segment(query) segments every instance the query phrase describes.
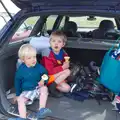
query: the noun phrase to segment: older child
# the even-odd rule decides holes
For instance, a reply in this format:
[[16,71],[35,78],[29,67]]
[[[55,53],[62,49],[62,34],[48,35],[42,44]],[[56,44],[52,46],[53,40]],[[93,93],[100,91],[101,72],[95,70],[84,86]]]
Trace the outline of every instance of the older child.
[[[69,61],[65,62],[65,61],[64,57],[69,55],[67,55],[67,54],[63,49],[64,45],[65,46],[67,39],[67,37],[62,33],[64,32],[59,31],[55,31],[54,33],[53,31],[50,37],[50,48],[48,48],[42,51],[42,62],[43,66],[47,69],[49,75],[52,76],[53,76],[54,80],[50,82],[49,80],[49,87],[48,87],[50,92],[52,96],[56,97],[60,97],[61,95],[60,93],[61,92],[69,92],[70,91],[70,87],[65,81],[65,80],[70,74],[69,65]],[[58,90],[57,92],[58,89],[60,91],[59,93]],[[57,90],[56,90],[56,87],[57,89]]]
[[15,85],[17,100],[18,104],[18,108],[20,116],[19,118],[12,118],[9,120],[26,120],[26,104],[33,104],[31,103],[35,100],[33,99],[39,98],[39,111],[37,113],[37,119],[45,117],[49,113],[51,113],[51,110],[47,108],[46,109],[46,105],[48,94],[48,90],[46,86],[43,84],[47,83],[48,78],[46,69],[41,65],[38,62],[37,64],[36,55],[36,49],[35,49],[29,44],[25,44],[21,46],[18,53],[20,59],[23,63],[21,64],[16,72],[15,79]]

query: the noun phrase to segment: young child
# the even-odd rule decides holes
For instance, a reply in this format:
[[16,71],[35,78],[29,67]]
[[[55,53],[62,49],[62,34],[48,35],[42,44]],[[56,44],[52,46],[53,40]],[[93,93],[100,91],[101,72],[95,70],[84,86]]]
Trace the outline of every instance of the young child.
[[[61,96],[60,92],[69,92],[70,90],[70,86],[65,82],[66,78],[70,75],[69,64],[69,60],[65,61],[64,57],[68,56],[66,52],[63,49],[63,48],[65,45],[67,41],[67,37],[62,33],[64,32],[59,31],[55,31],[54,33],[53,31],[50,37],[50,48],[44,49],[42,52],[42,61],[41,61],[43,65],[47,70],[49,75],[53,77],[52,81],[49,81],[49,87],[48,85],[49,91],[50,92],[52,96],[56,97],[60,97]],[[56,89],[57,87],[57,91]]]
[[46,104],[48,95],[48,90],[46,86],[44,84],[48,82],[48,78],[46,69],[41,65],[38,62],[37,64],[36,55],[36,49],[34,48],[29,44],[25,44],[21,46],[18,53],[19,57],[22,62],[22,64],[21,64],[16,72],[15,79],[15,85],[17,100],[18,104],[18,108],[20,117],[18,118],[11,118],[8,120],[26,120],[26,105],[31,104],[35,100],[33,99],[39,98],[39,110],[36,115],[38,119],[47,116],[51,111],[50,109],[46,108]]

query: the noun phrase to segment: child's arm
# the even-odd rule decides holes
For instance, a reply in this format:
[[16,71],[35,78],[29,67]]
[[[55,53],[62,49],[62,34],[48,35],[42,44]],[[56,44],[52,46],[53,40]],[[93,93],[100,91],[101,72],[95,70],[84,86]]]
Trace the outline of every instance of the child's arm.
[[48,74],[47,69],[46,71],[45,67],[40,64],[38,65],[40,65],[39,70],[40,68],[40,73],[41,75],[46,74]]
[[[41,79],[40,83],[42,80],[42,82],[47,83],[49,78],[48,75],[48,73],[46,69],[40,64],[40,69],[39,67],[40,71]],[[47,77],[47,78],[46,79],[46,77]]]
[[22,90],[21,89],[21,80],[22,78],[19,71],[17,71],[15,77],[15,86],[16,92],[16,96],[19,96],[20,95]]

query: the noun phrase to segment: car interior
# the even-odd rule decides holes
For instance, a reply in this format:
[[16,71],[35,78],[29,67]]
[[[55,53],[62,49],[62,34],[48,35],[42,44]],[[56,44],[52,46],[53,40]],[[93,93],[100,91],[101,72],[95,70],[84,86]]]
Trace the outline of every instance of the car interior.
[[[34,26],[31,31],[29,35],[21,38],[18,36],[13,40],[12,38],[22,24],[18,21],[19,26],[16,24],[14,28],[13,34],[9,40],[9,45],[4,48],[0,54],[2,56],[0,59],[0,70],[1,76],[0,74],[1,81],[0,81],[2,92],[1,90],[2,97],[0,100],[3,105],[3,110],[0,106],[0,110],[6,115],[10,114],[13,115],[18,116],[17,103],[14,103],[13,99],[15,95],[14,80],[15,73],[16,69],[16,65],[18,58],[17,54],[18,50],[22,44],[28,43],[32,40],[37,39],[39,40],[40,36],[49,37],[52,31],[59,30],[63,31],[68,38],[68,41],[65,48],[66,51],[70,57],[72,63],[80,62],[82,65],[87,66],[91,61],[95,61],[98,67],[100,67],[104,56],[106,52],[113,44],[117,47],[118,43],[114,43],[117,38],[119,37],[120,32],[119,34],[120,19],[116,17],[112,16],[102,16],[92,15],[92,17],[88,15],[84,16],[76,15],[45,15],[41,16],[34,16],[34,21],[32,25]],[[61,98],[57,99],[55,98],[49,97],[47,107],[49,107],[53,112],[51,116],[55,118],[52,120],[86,120],[94,117],[98,120],[97,117],[103,115],[104,118],[101,116],[101,120],[108,120],[111,118],[117,120],[116,116],[120,117],[116,112],[111,112],[113,106],[109,104],[111,103],[106,101],[101,101],[101,105],[98,104],[96,100],[89,99],[82,102],[73,100],[66,97]],[[38,100],[36,100],[33,105],[27,106],[28,112],[29,113],[38,111]],[[33,17],[28,17],[23,21],[28,23],[26,24],[31,24],[29,18]],[[39,62],[41,58],[41,54],[38,53],[37,58]]]
[[[112,21],[108,20],[104,20],[100,22],[99,28],[93,31],[92,36],[93,38],[100,39],[105,39],[106,38],[105,34],[106,36],[107,31],[112,30],[114,30],[114,25]],[[113,38],[110,39],[115,39],[113,35]]]

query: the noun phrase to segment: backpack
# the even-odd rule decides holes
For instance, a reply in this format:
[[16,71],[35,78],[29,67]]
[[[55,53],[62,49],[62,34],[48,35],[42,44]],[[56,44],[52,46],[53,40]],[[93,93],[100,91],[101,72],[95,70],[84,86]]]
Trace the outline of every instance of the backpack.
[[[82,101],[84,97],[84,99],[92,98],[95,98],[98,102],[100,105],[100,100],[106,100],[111,101],[113,98],[113,94],[101,84],[95,79],[99,76],[98,69],[100,67],[97,67],[95,62],[92,61],[88,66],[84,66],[80,64],[76,64],[78,65],[76,67],[75,65],[72,72],[75,73],[73,72],[77,73],[73,75],[77,75],[73,77],[70,77],[75,79],[73,81],[69,83],[71,87],[71,91],[70,92],[73,97],[71,98],[76,98],[76,97],[80,99],[81,99],[81,95],[82,97]],[[80,69],[76,69],[78,70],[76,71],[73,70],[77,70],[74,68],[78,68]],[[80,97],[77,97],[78,96]]]

